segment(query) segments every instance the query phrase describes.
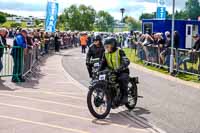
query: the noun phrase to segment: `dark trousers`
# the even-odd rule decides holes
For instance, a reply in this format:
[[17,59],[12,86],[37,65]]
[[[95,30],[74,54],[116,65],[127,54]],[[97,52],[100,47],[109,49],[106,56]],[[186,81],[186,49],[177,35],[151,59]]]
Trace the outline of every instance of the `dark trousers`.
[[129,78],[129,74],[127,73],[121,73],[117,76],[119,76],[118,81],[119,79],[120,87],[122,94],[123,97],[127,97],[128,95],[128,88]]
[[86,46],[82,46],[82,53],[86,53]]
[[59,43],[55,43],[55,52],[59,52],[60,51],[60,47]]
[[49,46],[49,44],[45,44],[45,53],[48,54]]
[[19,56],[13,56],[14,65],[13,68],[13,75],[12,80],[19,81],[22,79],[23,69],[23,58]]
[[89,77],[92,78],[92,67],[94,66],[90,65],[87,65],[88,73],[89,73]]
[[2,57],[0,57],[0,73],[2,71],[3,67]]

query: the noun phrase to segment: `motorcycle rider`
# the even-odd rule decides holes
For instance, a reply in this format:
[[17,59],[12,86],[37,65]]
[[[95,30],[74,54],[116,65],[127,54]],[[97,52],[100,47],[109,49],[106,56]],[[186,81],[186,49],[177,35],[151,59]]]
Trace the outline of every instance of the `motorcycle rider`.
[[99,58],[99,62],[101,60],[105,51],[102,43],[102,38],[98,35],[93,39],[93,43],[89,48],[89,50],[86,56],[86,64],[89,74],[90,78],[92,78],[92,70],[93,64],[90,63],[90,60],[93,59]]
[[116,39],[111,37],[112,38],[107,38],[104,43],[104,45],[106,50],[104,55],[102,59],[101,65],[100,66],[100,70],[102,70],[106,68],[108,68],[115,72],[117,74],[119,83],[120,83],[120,87],[122,95],[123,96],[122,103],[124,103],[124,104],[128,102],[128,92],[129,74],[129,69],[128,67],[130,63],[129,59],[126,56],[123,50],[117,47],[117,43],[118,44]]

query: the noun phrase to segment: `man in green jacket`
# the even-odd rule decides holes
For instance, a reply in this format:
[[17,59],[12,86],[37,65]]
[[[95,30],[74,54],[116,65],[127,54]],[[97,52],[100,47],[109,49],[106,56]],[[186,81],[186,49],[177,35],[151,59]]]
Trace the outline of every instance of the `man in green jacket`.
[[104,44],[106,51],[104,54],[100,68],[100,70],[102,70],[106,68],[108,68],[116,73],[118,77],[119,83],[120,81],[120,86],[123,97],[122,103],[126,103],[128,102],[128,92],[129,74],[129,69],[128,67],[130,63],[129,59],[126,56],[123,50],[117,47],[117,40],[114,38],[107,38],[104,43]]

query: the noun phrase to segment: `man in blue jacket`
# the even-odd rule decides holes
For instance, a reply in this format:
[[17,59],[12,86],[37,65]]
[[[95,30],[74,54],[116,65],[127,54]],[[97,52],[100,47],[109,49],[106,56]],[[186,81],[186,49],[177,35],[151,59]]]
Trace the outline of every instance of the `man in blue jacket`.
[[12,50],[11,54],[13,58],[14,64],[13,69],[13,73],[12,82],[16,83],[17,82],[25,82],[25,78],[24,80],[22,76],[23,74],[24,54],[24,49],[28,48],[27,47],[27,42],[26,40],[27,36],[27,32],[26,30],[22,30],[19,34],[17,34],[14,40],[14,45],[12,46],[14,46]]

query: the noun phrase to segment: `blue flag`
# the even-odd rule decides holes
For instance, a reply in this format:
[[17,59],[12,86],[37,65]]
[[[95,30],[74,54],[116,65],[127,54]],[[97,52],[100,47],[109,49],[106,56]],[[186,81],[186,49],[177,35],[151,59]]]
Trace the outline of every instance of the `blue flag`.
[[48,32],[55,32],[56,30],[56,25],[58,14],[58,2],[54,1],[56,0],[50,0],[52,1],[48,1],[47,6],[46,20],[45,23],[45,31]]

